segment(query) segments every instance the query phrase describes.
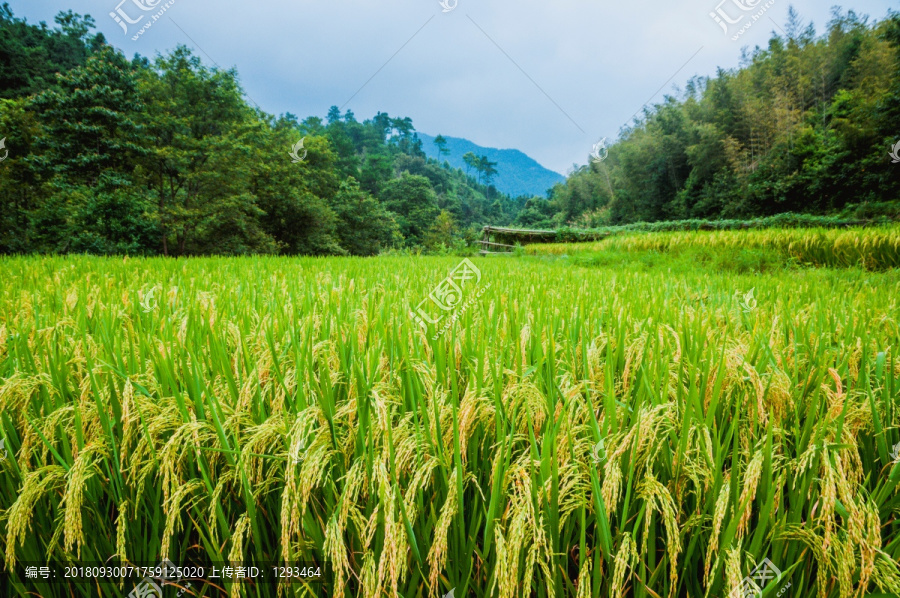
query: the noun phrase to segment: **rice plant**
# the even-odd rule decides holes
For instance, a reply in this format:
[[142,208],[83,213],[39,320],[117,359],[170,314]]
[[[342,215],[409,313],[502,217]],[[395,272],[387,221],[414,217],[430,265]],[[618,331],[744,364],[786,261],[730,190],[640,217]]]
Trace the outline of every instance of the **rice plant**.
[[648,234],[632,233],[616,235],[594,243],[533,245],[528,248],[531,254],[558,255],[585,252],[618,251],[650,251],[670,253],[696,248],[718,251],[740,248],[747,249],[758,249],[788,258],[802,265],[841,267],[860,267],[871,270],[900,267],[900,225],[873,228],[829,229],[779,229],[670,232]]
[[[9,455],[0,462],[0,543],[7,568],[22,562],[130,561],[255,560],[330,563],[334,579],[322,588],[280,586],[277,595],[456,597],[728,597],[765,558],[782,572],[765,590],[765,598],[789,588],[790,596],[832,598],[900,593],[900,468],[896,452],[900,437],[900,273],[801,267],[787,274],[720,274],[701,267],[652,271],[574,267],[564,261],[527,257],[477,260],[486,289],[442,337],[420,327],[409,314],[459,261],[453,258],[299,259],[264,258],[173,260],[70,258],[0,258],[0,434]],[[6,596],[121,596],[128,588],[83,584],[29,585],[9,578]],[[276,587],[197,583],[185,596],[276,596]],[[600,244],[652,242],[635,236]],[[808,245],[832,233],[809,232]]]

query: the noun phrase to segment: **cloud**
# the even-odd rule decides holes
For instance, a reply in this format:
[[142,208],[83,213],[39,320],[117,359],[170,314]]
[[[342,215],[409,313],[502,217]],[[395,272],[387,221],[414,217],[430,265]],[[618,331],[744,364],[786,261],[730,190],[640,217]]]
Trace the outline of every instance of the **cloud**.
[[[739,64],[742,46],[766,45],[771,32],[784,23],[791,3],[806,22],[813,21],[822,32],[831,10],[822,0],[779,1],[736,43],[709,16],[719,0],[600,2],[580,0],[459,0],[456,10],[444,14],[438,0],[398,0],[387,2],[352,0],[269,0],[265,2],[177,0],[160,22],[134,43],[109,16],[119,0],[10,0],[15,15],[50,22],[61,9],[91,14],[109,41],[126,52],[152,56],[183,43],[197,49],[200,56],[226,68],[237,67],[248,95],[269,113],[324,116],[330,106],[345,104],[362,120],[380,111],[412,118],[418,130],[467,138],[482,146],[520,149],[551,169],[563,173],[574,163],[586,164],[592,145],[601,137],[613,138],[647,102],[656,102],[695,75],[714,75],[717,67],[734,68]],[[892,5],[889,0],[858,0],[844,7],[882,19]],[[669,85],[658,91],[680,69]]]

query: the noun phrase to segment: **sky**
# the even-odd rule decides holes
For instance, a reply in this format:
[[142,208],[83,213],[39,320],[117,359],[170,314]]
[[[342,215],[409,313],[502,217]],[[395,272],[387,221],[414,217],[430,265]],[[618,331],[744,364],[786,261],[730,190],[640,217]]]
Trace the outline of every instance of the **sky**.
[[[565,174],[575,164],[586,164],[593,145],[605,137],[610,145],[637,113],[683,88],[695,76],[714,76],[718,68],[737,69],[744,51],[766,46],[773,31],[783,35],[789,7],[793,6],[805,26],[811,22],[821,34],[830,18],[831,4],[822,0],[416,0],[216,0],[7,0],[16,16],[52,24],[54,16],[63,9],[91,15],[109,42],[131,56],[136,53],[152,57],[182,44],[192,47],[207,65],[237,69],[248,99],[269,113],[324,117],[334,104],[364,120],[380,111],[411,118],[418,131],[465,138],[485,147],[521,150],[552,170]],[[841,7],[880,21],[897,5],[896,0],[846,0]],[[168,6],[151,28],[139,32],[164,6]],[[110,14],[116,14],[128,29],[127,34]]]

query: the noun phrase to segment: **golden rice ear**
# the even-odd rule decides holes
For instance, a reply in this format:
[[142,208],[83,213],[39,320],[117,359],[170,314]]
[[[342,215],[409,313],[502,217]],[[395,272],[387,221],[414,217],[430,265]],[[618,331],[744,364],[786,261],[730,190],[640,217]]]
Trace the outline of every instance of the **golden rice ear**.
[[452,519],[458,514],[459,504],[457,488],[459,470],[454,468],[449,480],[447,497],[441,510],[434,534],[434,538],[430,547],[427,559],[429,566],[429,584],[432,595],[437,596],[438,581],[440,574],[446,566],[449,549],[448,542],[448,534]]
[[604,502],[608,511],[611,513],[616,512],[622,491],[623,477],[618,457],[612,457],[606,464],[604,470],[603,484],[601,490]]
[[221,510],[221,498],[226,492],[232,490],[235,482],[235,477],[234,470],[228,470],[221,475],[210,498],[207,515],[208,519],[207,526],[214,542],[218,544],[219,538],[219,527],[218,516]]
[[741,567],[741,558],[740,543],[738,547],[727,549],[725,553],[725,587],[729,593],[729,597],[731,597],[733,589],[741,587],[743,578]]
[[882,591],[889,592],[895,594],[900,594],[900,573],[894,559],[888,554],[879,550],[876,557],[876,563],[874,572],[872,578],[876,586]]
[[674,502],[668,490],[650,474],[639,483],[637,490],[637,497],[645,501],[643,540],[641,554],[646,555],[648,551],[647,541],[649,536],[651,522],[654,512],[661,513],[666,535],[666,545],[672,594],[676,591],[678,584],[678,556],[681,550],[681,539],[676,515]]
[[376,598],[377,594],[377,582],[374,552],[367,550],[363,557],[360,578],[363,598]]
[[66,472],[63,467],[56,465],[50,465],[26,474],[22,487],[15,501],[7,513],[7,529],[5,559],[8,567],[14,567],[17,561],[16,552],[16,547],[24,542],[26,534],[31,528],[32,517],[35,509],[39,502],[50,493],[65,487],[66,477]]
[[763,463],[763,451],[757,451],[746,467],[743,477],[743,489],[738,504],[742,505],[746,505],[740,516],[738,527],[737,536],[739,539],[743,537],[747,530],[747,526],[753,511],[752,504],[756,497],[756,493],[762,473]]
[[717,564],[719,559],[718,554],[720,536],[726,516],[730,508],[730,474],[726,474],[722,482],[718,497],[716,501],[713,516],[712,534],[707,548],[704,567],[704,583],[707,587],[708,592],[711,582],[711,568],[714,556]]
[[343,540],[343,531],[340,527],[339,517],[339,513],[334,513],[326,525],[324,549],[332,565],[334,574],[334,586],[336,598],[342,598],[345,594],[345,590],[350,572],[350,565],[347,553],[347,548]]
[[622,536],[619,549],[616,553],[614,561],[612,581],[610,585],[610,598],[623,598],[626,594],[626,590],[628,586],[626,582],[626,576],[629,570],[633,568],[638,559],[636,546],[630,534],[627,533]]
[[128,499],[125,499],[122,504],[118,505],[119,511],[116,522],[116,558],[123,562],[128,562],[127,555],[127,548],[126,541],[128,516],[127,512],[128,506]]
[[[201,481],[196,479],[178,486],[164,503],[164,512],[166,516],[160,553],[162,559],[170,559],[170,549],[172,540],[176,533],[183,530],[183,516],[192,504],[198,500],[197,493],[205,486]],[[185,503],[187,498],[192,498],[193,502]]]
[[[252,541],[251,528],[251,522],[249,514],[245,513],[240,516],[237,522],[231,538],[231,548],[228,554],[228,563],[235,564],[245,562],[245,544],[249,537]],[[235,597],[241,596],[241,579],[237,577],[231,591],[231,595]]]
[[[592,562],[590,558],[586,558],[583,565],[579,570],[576,585],[577,594],[575,598],[590,598],[592,595],[591,574],[592,568]],[[603,561],[598,561],[602,564]]]
[[75,553],[80,559],[81,549],[85,541],[83,525],[83,510],[85,497],[86,485],[97,473],[96,463],[107,457],[107,447],[99,443],[86,446],[78,455],[72,468],[68,473],[65,492],[63,497],[64,511],[64,545],[67,552],[75,548]]

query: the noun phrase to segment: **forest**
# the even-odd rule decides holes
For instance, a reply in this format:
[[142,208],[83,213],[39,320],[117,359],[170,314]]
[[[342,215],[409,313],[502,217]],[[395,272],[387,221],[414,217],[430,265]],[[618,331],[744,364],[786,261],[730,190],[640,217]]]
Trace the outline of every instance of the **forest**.
[[851,11],[835,10],[824,34],[819,35],[792,10],[783,32],[776,31],[765,48],[745,49],[741,69],[719,70],[715,77],[692,78],[683,91],[648,109],[622,133],[605,160],[576,168],[565,184],[554,187],[550,201],[531,200],[517,219],[521,225],[541,227],[568,225],[583,227],[689,219],[742,219],[786,213],[837,214],[847,211],[856,216],[897,215],[900,198],[900,169],[889,154],[900,138],[900,12],[876,23]]
[[[411,120],[382,113],[360,123],[352,112],[332,107],[325,118],[267,115],[246,96],[235,71],[207,67],[186,46],[152,59],[136,55],[131,61],[94,32],[94,19],[70,11],[56,16],[56,28],[26,23],[5,4],[0,9],[0,131],[8,154],[0,167],[0,254],[71,253],[183,256],[220,254],[373,255],[389,248],[441,252],[461,245],[467,232],[483,222],[510,223],[524,204],[497,191],[491,183],[496,171],[487,159],[473,155],[469,174],[426,158]],[[297,158],[291,159],[292,149],[302,142]]]
[[[0,131],[7,156],[0,166],[0,254],[67,253],[161,255],[373,255],[386,250],[441,252],[462,250],[484,224],[533,228],[591,228],[663,221],[749,219],[788,213],[864,217],[900,215],[900,173],[889,152],[900,137],[900,14],[893,12],[880,22],[835,8],[823,35],[792,12],[782,34],[773,34],[766,48],[745,49],[741,67],[691,79],[684,89],[647,108],[620,135],[606,159],[576,166],[566,181],[539,197],[510,198],[493,187],[496,165],[483,156],[467,155],[465,170],[426,157],[411,118],[380,113],[363,122],[334,105],[325,117],[266,114],[242,89],[237,71],[208,67],[186,46],[152,59],[138,55],[129,60],[94,31],[94,19],[68,11],[57,16],[55,27],[28,24],[4,4],[0,9]],[[303,160],[291,159],[291,150],[301,144]],[[443,155],[442,135],[433,140]]]

